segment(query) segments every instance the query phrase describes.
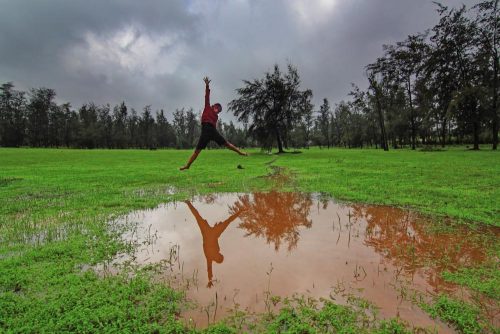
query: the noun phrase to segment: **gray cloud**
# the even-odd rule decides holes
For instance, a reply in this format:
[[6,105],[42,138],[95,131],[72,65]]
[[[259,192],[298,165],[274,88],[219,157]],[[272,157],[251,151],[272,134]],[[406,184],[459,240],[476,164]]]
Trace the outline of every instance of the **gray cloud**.
[[[44,86],[56,89],[60,101],[70,101],[76,107],[89,101],[116,104],[123,100],[140,111],[146,104],[151,104],[154,110],[162,108],[170,113],[177,108],[186,107],[201,108],[203,101],[203,76],[208,75],[213,79],[212,89],[213,101],[218,100],[224,105],[236,97],[234,90],[242,85],[241,79],[259,78],[276,63],[285,68],[288,60],[298,67],[305,88],[312,88],[317,108],[325,96],[333,103],[346,98],[352,82],[365,87],[364,67],[382,54],[382,44],[394,43],[412,34],[432,27],[438,19],[433,2],[425,0],[315,0],[223,0],[211,1],[197,0],[103,1],[99,0],[79,1],[55,0],[0,0],[0,82],[13,81],[18,89]],[[459,6],[462,1],[451,0],[442,2],[450,6]],[[463,1],[469,7],[478,1]],[[224,119],[232,119],[226,113]]]

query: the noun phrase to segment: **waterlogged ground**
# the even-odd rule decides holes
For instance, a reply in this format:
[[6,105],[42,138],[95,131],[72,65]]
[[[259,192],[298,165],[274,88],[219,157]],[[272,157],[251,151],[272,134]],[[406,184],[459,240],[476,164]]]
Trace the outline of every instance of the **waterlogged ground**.
[[389,318],[398,316],[413,326],[434,329],[444,333],[453,331],[444,324],[429,317],[418,305],[431,297],[443,292],[477,305],[495,328],[500,325],[497,302],[478,296],[459,286],[443,280],[442,273],[461,267],[477,266],[486,261],[491,261],[486,245],[500,236],[500,228],[482,228],[476,231],[465,227],[446,228],[442,221],[438,230],[431,221],[412,212],[392,207],[342,204],[320,195],[276,191],[264,193],[239,194],[235,193],[193,197],[190,201],[169,203],[152,210],[134,212],[123,218],[113,222],[113,226],[125,227],[124,239],[132,246],[130,254],[122,254],[115,259],[114,265],[131,262],[137,264],[161,263],[165,270],[162,279],[186,290],[187,296],[194,304],[193,308],[183,312],[182,317],[189,323],[201,328],[238,310],[260,313],[280,306],[284,298],[298,294],[316,298],[327,298],[343,305],[352,294],[366,299],[379,308],[381,317]]

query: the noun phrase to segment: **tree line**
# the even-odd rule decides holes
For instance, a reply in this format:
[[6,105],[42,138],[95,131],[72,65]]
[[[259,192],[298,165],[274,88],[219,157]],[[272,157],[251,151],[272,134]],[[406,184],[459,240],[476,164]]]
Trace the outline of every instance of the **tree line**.
[[[173,112],[173,119],[170,123],[162,109],[154,114],[150,106],[145,106],[140,114],[136,110],[128,108],[124,102],[111,108],[110,105],[97,105],[93,103],[84,104],[77,110],[73,110],[69,103],[58,105],[55,101],[56,93],[53,89],[43,88],[31,89],[28,93],[21,91],[15,90],[13,83],[5,83],[0,86],[0,146],[13,147],[27,146],[36,147],[104,148],[145,148],[149,149],[160,148],[190,148],[196,145],[201,130],[199,116],[191,109],[179,109]],[[247,137],[244,129],[237,127],[232,123],[218,122],[219,131],[230,141],[240,146],[254,145]]]
[[[383,47],[384,55],[365,67],[368,84],[365,90],[353,85],[348,99],[331,106],[326,97],[316,111],[312,103],[313,91],[302,87],[297,68],[289,63],[285,72],[275,65],[272,72],[266,72],[263,78],[243,81],[243,87],[236,89],[237,97],[229,103],[229,109],[243,126],[219,122],[219,131],[231,142],[240,147],[257,146],[269,150],[276,146],[281,153],[290,148],[319,147],[375,147],[383,149],[432,145],[472,144],[474,149],[479,149],[479,143],[491,143],[493,149],[497,150],[499,126],[499,44],[500,20],[498,14],[498,0],[485,0],[470,8],[450,8],[436,3],[439,22],[427,31],[408,36],[405,40]],[[15,90],[12,82],[0,85],[0,146],[66,147],[89,148],[190,148],[195,146],[200,132],[199,114],[190,109],[182,109],[174,111],[172,122],[168,121],[163,110],[153,112],[150,106],[145,106],[139,115],[134,109],[128,109],[124,102],[112,108],[108,105],[86,104],[73,111],[69,103],[59,105],[55,103],[55,91],[47,88],[31,89],[28,93]]]
[[449,8],[436,2],[439,21],[435,26],[425,32],[408,36],[405,40],[383,47],[384,55],[365,67],[369,87],[365,90],[353,85],[348,101],[341,101],[331,110],[328,100],[324,99],[320,109],[314,112],[311,102],[312,94],[311,90],[301,90],[297,69],[289,64],[287,73],[282,73],[277,66],[263,78],[244,82],[244,86],[237,89],[238,97],[230,103],[229,107],[241,122],[249,124],[249,134],[264,147],[276,146],[281,153],[284,146],[306,147],[310,145],[352,147],[376,146],[386,150],[405,146],[414,149],[418,146],[472,143],[474,149],[479,149],[479,143],[491,143],[493,149],[497,150],[499,125],[498,95],[499,85],[499,31],[498,0],[486,0],[470,8]]

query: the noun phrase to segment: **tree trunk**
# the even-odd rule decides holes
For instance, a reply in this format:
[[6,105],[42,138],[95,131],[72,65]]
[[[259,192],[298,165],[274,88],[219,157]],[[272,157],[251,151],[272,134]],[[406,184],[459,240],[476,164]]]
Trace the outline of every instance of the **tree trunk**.
[[387,141],[383,116],[381,104],[379,97],[378,88],[375,88],[375,93],[377,109],[378,114],[379,124],[381,132],[381,145],[385,152],[389,150],[388,146]]
[[410,113],[411,133],[411,140],[412,150],[416,150],[416,130],[415,117],[412,103],[411,84],[411,77],[409,77],[408,80],[407,88],[409,100]]
[[442,120],[441,125],[441,145],[444,149],[446,142],[446,125],[447,121],[446,118]]
[[493,150],[497,150],[498,142],[498,133],[499,129],[498,118],[498,105],[497,107],[498,99],[498,62],[499,60],[497,55],[494,59],[494,71],[493,86],[492,117],[492,141],[493,139],[492,148]]
[[473,150],[479,150],[479,122],[476,120],[474,120],[473,127],[473,137],[474,143]]
[[280,135],[279,130],[276,130],[276,136],[278,148],[278,153],[284,153],[282,140]]

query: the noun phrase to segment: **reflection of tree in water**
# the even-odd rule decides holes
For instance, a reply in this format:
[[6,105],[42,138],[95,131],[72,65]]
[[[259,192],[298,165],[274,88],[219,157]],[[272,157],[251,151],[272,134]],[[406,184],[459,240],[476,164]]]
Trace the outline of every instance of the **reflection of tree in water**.
[[400,209],[388,207],[367,207],[359,206],[353,206],[353,215],[358,218],[364,218],[367,222],[365,244],[372,247],[386,258],[391,260],[397,268],[402,268],[404,272],[413,276],[417,270],[424,268],[427,282],[435,289],[445,288],[451,288],[452,285],[445,283],[441,276],[442,271],[453,271],[459,266],[473,266],[485,261],[487,256],[484,250],[487,240],[478,233],[465,228],[455,228],[451,231],[431,232],[431,222],[406,211]]
[[299,239],[299,227],[303,227],[310,228],[313,222],[308,218],[312,202],[310,194],[272,192],[267,193],[255,193],[251,196],[247,195],[243,195],[239,196],[239,200],[231,207],[231,212],[242,212],[239,218],[242,222],[238,227],[246,230],[246,236],[253,235],[257,237],[265,237],[268,244],[274,244],[275,250],[279,250],[280,245],[284,242],[288,244],[288,250],[295,248]]

